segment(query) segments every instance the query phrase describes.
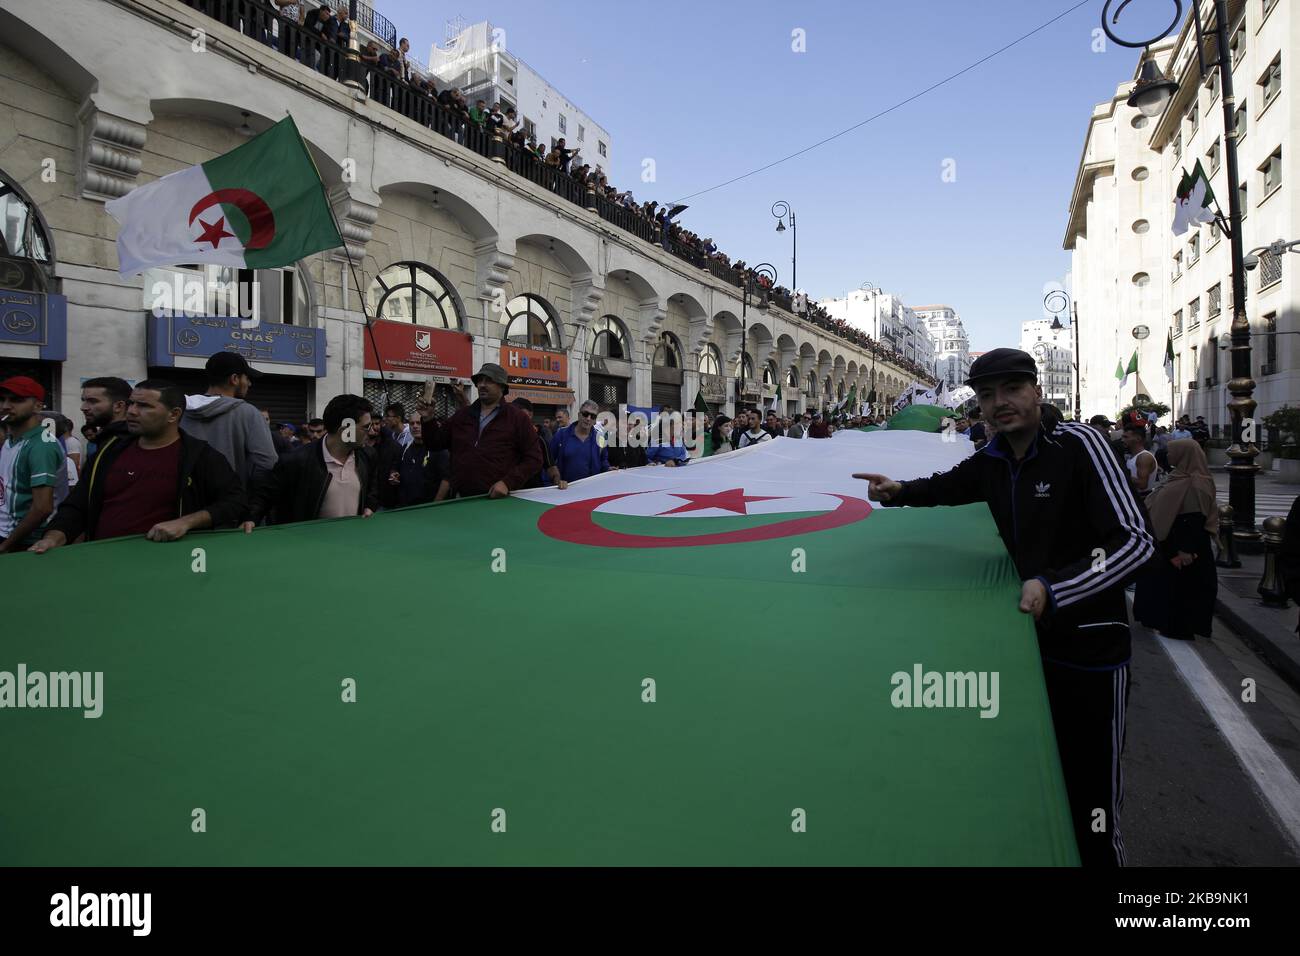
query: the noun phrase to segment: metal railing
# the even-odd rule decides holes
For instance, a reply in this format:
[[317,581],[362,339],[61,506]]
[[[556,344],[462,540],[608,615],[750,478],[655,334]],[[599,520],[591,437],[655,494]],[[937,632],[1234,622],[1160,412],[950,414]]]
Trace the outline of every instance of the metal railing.
[[[739,289],[745,281],[741,270],[678,239],[663,240],[660,226],[635,207],[626,207],[527,150],[512,143],[489,127],[471,122],[465,112],[446,108],[430,92],[362,63],[355,78],[370,99],[488,159],[500,160],[514,173],[580,207],[593,209],[602,219]],[[347,50],[318,36],[308,27],[282,17],[263,0],[180,0],[186,5],[340,82],[348,80]],[[899,362],[923,379],[930,376],[900,356],[894,356],[861,332],[834,327],[829,319],[815,312],[802,317],[817,327],[876,354]],[[397,41],[396,27],[367,5],[358,4],[357,24],[394,46]],[[768,292],[769,300],[794,315],[792,294],[776,288]],[[349,0],[327,0],[335,9],[347,9]]]

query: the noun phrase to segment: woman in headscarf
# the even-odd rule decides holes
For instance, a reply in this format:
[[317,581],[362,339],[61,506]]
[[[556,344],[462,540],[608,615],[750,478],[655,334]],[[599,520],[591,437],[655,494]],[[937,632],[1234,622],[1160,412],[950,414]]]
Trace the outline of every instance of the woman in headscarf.
[[1167,443],[1171,472],[1164,485],[1152,492],[1145,502],[1158,546],[1158,557],[1138,581],[1134,601],[1134,615],[1142,624],[1170,638],[1192,640],[1197,633],[1209,638],[1217,591],[1217,575],[1211,543],[1218,534],[1219,518],[1216,490],[1203,450],[1193,439],[1180,439]]

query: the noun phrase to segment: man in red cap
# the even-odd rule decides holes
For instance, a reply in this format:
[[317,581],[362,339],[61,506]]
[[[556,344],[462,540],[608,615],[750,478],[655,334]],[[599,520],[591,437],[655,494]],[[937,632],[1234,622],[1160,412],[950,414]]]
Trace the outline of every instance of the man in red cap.
[[39,416],[46,395],[43,387],[30,377],[16,376],[0,382],[0,416],[9,431],[9,437],[0,448],[0,554],[24,549],[37,540],[54,511],[54,492],[65,466],[64,454],[52,428],[44,428]]

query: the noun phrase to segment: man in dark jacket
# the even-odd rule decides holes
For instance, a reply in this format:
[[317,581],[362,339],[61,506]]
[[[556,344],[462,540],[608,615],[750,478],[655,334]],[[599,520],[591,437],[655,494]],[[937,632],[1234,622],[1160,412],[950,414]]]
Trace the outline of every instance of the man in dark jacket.
[[258,409],[246,401],[254,380],[263,374],[252,369],[241,354],[223,351],[213,354],[205,365],[209,386],[207,394],[188,396],[186,403],[186,411],[182,424],[185,431],[207,442],[224,456],[246,486],[261,472],[271,471],[277,460],[276,450],[267,426]]
[[265,517],[274,524],[286,524],[326,517],[370,516],[379,506],[376,490],[377,474],[372,453],[365,446],[373,412],[369,401],[359,396],[344,394],[331,399],[323,414],[326,431],[325,439],[303,446],[279,461],[269,475],[263,475],[254,484],[243,529],[248,533]]
[[976,391],[983,414],[998,432],[985,448],[946,473],[902,483],[877,474],[854,475],[870,481],[870,497],[886,505],[935,506],[986,502],[1023,582],[1019,609],[1035,619],[1046,684],[1080,854],[1084,865],[1123,865],[1125,855],[1118,817],[1123,795],[1122,755],[1127,698],[1130,634],[1124,589],[1156,554],[1145,513],[1101,435],[1090,425],[1063,421],[1048,429],[1042,422],[1036,364],[1031,355],[1016,349],[996,349],[975,360],[968,382]]
[[389,509],[398,506],[400,485],[400,463],[402,456],[403,447],[383,425],[380,418],[372,416],[367,429],[368,435],[367,446],[373,460],[376,477],[376,491],[382,509]]
[[[509,389],[506,372],[498,364],[486,363],[472,379],[478,391],[479,399],[457,411],[445,424],[437,423],[432,406],[420,404],[425,445],[432,451],[449,449],[451,474],[438,490],[437,501],[452,496],[486,495],[496,500],[522,488],[541,470],[543,463],[536,430],[528,413],[502,400]],[[465,402],[464,386],[457,386],[456,395],[459,402]]]
[[399,475],[398,494],[398,507],[430,501],[438,488],[439,479],[429,485],[431,457],[422,441],[422,424],[418,416],[413,416],[407,426],[411,440],[403,449],[397,465]]
[[180,540],[191,530],[232,526],[241,517],[245,505],[242,485],[223,455],[201,440],[187,434],[178,427],[185,409],[185,394],[178,385],[160,380],[145,380],[133,389],[127,411],[128,436],[114,434],[101,444],[93,464],[60,507],[43,536],[30,550],[40,553],[78,539],[83,533],[87,541],[145,533],[153,541]]

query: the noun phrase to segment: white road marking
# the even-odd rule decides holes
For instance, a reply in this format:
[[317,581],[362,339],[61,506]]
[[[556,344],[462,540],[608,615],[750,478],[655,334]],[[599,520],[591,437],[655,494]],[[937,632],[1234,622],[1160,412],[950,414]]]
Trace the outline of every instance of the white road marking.
[[1173,662],[1180,676],[1213,720],[1220,733],[1248,775],[1296,849],[1300,851],[1300,783],[1247,718],[1240,705],[1211,672],[1189,643],[1152,634]]

